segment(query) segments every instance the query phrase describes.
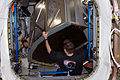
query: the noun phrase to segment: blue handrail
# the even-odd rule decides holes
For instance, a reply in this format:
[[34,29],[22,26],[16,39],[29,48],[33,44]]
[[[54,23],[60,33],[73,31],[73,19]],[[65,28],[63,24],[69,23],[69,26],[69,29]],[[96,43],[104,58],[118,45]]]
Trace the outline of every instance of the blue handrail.
[[88,57],[90,62],[90,34],[91,36],[90,31],[91,24],[90,17],[90,12],[91,6],[91,2],[89,0],[88,5]]
[[41,71],[40,74],[65,74],[69,72],[63,72],[51,71]]
[[15,19],[15,37],[16,49],[16,62],[18,62],[18,46],[17,33],[17,6],[15,2],[14,7]]
[[67,73],[72,72],[72,70],[68,70],[70,71],[63,71],[65,72],[59,71],[40,71],[40,74],[67,74],[65,73],[69,74]]

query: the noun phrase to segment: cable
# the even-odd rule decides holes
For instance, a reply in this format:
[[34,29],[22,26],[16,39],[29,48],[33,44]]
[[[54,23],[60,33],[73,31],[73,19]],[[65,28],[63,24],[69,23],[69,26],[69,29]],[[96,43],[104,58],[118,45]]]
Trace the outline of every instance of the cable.
[[113,33],[115,30],[119,32],[120,34],[120,30],[119,30],[116,28],[114,28],[111,32],[109,38],[109,46],[111,55],[113,60],[117,67],[118,68],[120,68],[120,64],[116,61],[113,55],[111,44],[111,37]]

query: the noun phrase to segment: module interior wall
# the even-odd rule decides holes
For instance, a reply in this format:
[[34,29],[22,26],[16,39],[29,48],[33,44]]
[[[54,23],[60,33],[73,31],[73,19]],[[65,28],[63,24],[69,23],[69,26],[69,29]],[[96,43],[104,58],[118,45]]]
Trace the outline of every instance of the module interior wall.
[[110,73],[111,67],[110,58],[110,54],[109,50],[108,41],[111,29],[112,23],[111,25],[112,13],[112,9],[110,3],[110,1],[108,0],[97,0],[96,3],[97,1],[99,15],[99,19],[100,25],[99,23],[100,28],[99,39],[99,58],[97,70],[93,73],[94,74],[85,80],[108,80]]

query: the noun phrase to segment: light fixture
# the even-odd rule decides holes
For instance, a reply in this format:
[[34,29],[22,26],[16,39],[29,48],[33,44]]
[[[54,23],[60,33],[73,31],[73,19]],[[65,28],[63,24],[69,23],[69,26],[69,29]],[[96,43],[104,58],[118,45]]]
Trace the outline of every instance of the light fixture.
[[40,2],[37,6],[39,9],[40,7],[38,15],[36,19],[36,23],[37,22],[42,10],[45,9],[45,5],[43,1],[42,5]]
[[45,7],[44,1],[41,5],[41,3],[38,4],[38,8],[44,9]]
[[61,23],[61,19],[55,19],[54,22],[54,24],[60,24]]
[[61,23],[61,19],[54,19],[54,20],[50,26],[48,27],[52,28],[52,27]]

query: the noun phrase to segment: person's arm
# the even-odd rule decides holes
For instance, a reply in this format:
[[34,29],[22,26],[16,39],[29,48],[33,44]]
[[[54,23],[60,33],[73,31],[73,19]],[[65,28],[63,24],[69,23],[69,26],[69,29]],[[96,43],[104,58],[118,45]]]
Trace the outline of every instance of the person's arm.
[[50,55],[51,49],[51,48],[48,41],[47,36],[48,38],[48,32],[43,32],[42,34],[45,39],[45,43],[47,50],[47,51]]

